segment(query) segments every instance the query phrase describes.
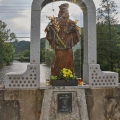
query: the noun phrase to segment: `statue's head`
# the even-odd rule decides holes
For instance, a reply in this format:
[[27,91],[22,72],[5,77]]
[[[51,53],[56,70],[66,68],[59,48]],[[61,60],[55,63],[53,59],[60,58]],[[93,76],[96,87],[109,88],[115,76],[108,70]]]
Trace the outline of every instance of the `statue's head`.
[[69,4],[68,3],[64,3],[59,6],[59,7],[61,11],[65,11],[68,10],[69,6]]
[[64,3],[60,5],[59,8],[60,9],[59,12],[58,17],[61,17],[65,19],[65,18],[69,18],[69,10],[68,12],[69,4],[68,3]]

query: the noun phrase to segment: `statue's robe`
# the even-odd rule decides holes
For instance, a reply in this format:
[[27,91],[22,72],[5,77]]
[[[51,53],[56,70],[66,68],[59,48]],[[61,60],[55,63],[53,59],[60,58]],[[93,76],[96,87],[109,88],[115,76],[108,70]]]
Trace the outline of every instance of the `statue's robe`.
[[55,33],[54,31],[55,29],[53,25],[52,21],[49,23],[45,30],[47,32],[46,37],[46,38],[48,41],[52,49],[55,49],[55,54],[54,59],[51,66],[51,75],[58,76],[60,72],[63,68],[65,68],[69,69],[73,72],[74,67],[73,64],[73,54],[72,47],[76,45],[80,40],[80,34],[78,29],[76,29],[76,25],[72,20],[68,19],[64,19],[57,17],[59,18],[56,18],[59,24],[60,30],[58,33],[59,38],[61,38],[66,47],[65,49],[64,47],[58,39],[58,38]]

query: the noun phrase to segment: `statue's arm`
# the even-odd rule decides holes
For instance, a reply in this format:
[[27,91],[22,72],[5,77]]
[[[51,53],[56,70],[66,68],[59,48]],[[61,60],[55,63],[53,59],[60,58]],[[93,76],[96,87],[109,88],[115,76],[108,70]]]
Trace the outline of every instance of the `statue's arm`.
[[75,24],[72,23],[68,28],[69,29],[65,32],[69,33],[67,34],[72,33],[76,31]]
[[46,27],[44,31],[47,32],[50,30],[50,26],[52,26],[52,22],[50,22]]

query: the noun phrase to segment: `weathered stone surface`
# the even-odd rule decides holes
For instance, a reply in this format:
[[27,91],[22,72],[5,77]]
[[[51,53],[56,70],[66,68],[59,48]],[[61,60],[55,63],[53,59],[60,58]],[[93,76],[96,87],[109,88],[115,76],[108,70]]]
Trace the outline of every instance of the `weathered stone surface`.
[[86,99],[88,107],[89,119],[92,120],[119,120],[120,118],[120,88],[114,88],[104,89],[101,88],[97,89],[90,89],[86,90],[86,98],[88,99]]
[[[56,89],[45,90],[43,102],[42,107],[42,111],[40,120],[69,120],[67,119],[71,118],[71,120],[88,120],[88,114],[86,102],[85,93],[84,89],[66,89],[54,88]],[[58,112],[58,94],[62,94],[60,93],[64,94],[67,93],[65,94],[71,93],[72,95],[72,112],[70,113],[62,113]]]
[[[0,90],[0,93],[3,94],[2,100],[0,100],[0,120],[39,120],[41,112],[42,101],[43,97],[43,90],[21,90],[23,91],[19,90]],[[4,118],[6,119],[1,119]]]
[[4,90],[0,90],[0,100],[4,100]]
[[[14,120],[15,117],[18,117],[18,120],[40,120],[41,110],[43,97],[44,95],[44,90],[6,90],[2,89],[4,90],[0,90],[1,97],[0,98],[0,120],[4,120],[4,119],[6,115],[6,119],[5,120]],[[88,112],[89,120],[119,120],[120,118],[120,88],[95,88],[93,89],[89,88],[85,90],[85,94]],[[55,113],[53,116],[54,111],[57,111],[56,105],[57,103],[56,92],[60,92],[60,93],[66,89],[60,88],[58,89],[60,90],[53,89],[54,94],[53,93],[54,98],[52,104],[50,102],[46,104],[43,103],[44,107],[47,107],[47,109],[43,111],[45,112],[46,117],[49,113],[50,115],[51,120],[54,120],[55,118],[59,118],[56,120],[61,120],[62,116],[60,116],[61,112],[60,114]],[[76,101],[76,102],[72,102],[74,106],[73,111],[77,111],[81,105],[77,105],[77,99],[81,100],[81,98],[80,97],[76,98],[76,97],[78,93],[75,91],[72,92],[73,96],[73,101]],[[70,115],[70,116],[69,120],[80,120],[76,118],[74,118],[81,114],[81,111],[79,111],[79,113],[74,114]],[[64,120],[67,120],[67,118],[69,114],[67,113],[65,113]],[[51,94],[46,93],[46,98],[52,96],[52,91]],[[52,108],[50,112],[48,109],[49,107],[53,107],[51,106],[55,105],[55,108]],[[81,95],[82,93],[82,89],[79,91]],[[66,92],[70,92],[67,88],[66,91]],[[48,91],[51,91],[52,89],[48,89]],[[7,114],[8,116],[9,119],[7,119]],[[45,118],[41,119],[44,120],[45,120]],[[48,108],[47,106],[48,105],[49,105]],[[84,100],[83,103],[84,105]],[[9,104],[8,106],[6,105]]]
[[19,107],[19,101],[15,100],[0,100],[0,119],[3,120],[20,120],[20,113],[19,109],[20,105]]
[[27,70],[23,73],[16,73],[18,72],[14,73],[7,73],[5,76],[5,88],[8,89],[27,89],[31,88],[32,89],[39,88],[40,86],[40,64],[30,64],[28,65],[27,66]]
[[89,86],[92,87],[108,87],[115,86],[113,87],[118,86],[118,73],[114,72],[106,71],[101,71],[100,69],[100,65],[98,64],[90,64],[88,68],[89,74]]

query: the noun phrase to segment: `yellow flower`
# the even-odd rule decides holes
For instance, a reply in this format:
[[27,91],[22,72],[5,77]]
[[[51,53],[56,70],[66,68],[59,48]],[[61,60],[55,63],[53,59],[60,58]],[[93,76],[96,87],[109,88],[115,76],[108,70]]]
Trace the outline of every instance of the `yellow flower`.
[[64,70],[63,74],[67,74]]
[[68,70],[69,74],[71,71],[72,70]]
[[63,77],[66,77],[66,74],[64,74]]
[[73,76],[74,75],[70,75],[71,79]]
[[63,71],[67,70],[65,69],[67,68],[63,68]]
[[68,78],[66,79],[73,78],[73,74],[71,70],[66,68],[64,68],[62,69],[60,75],[61,73],[61,77]]

